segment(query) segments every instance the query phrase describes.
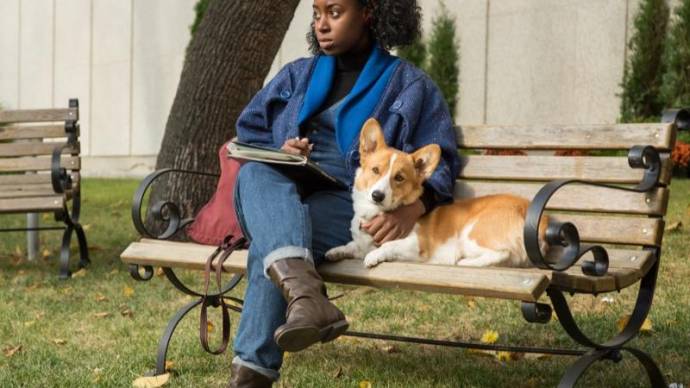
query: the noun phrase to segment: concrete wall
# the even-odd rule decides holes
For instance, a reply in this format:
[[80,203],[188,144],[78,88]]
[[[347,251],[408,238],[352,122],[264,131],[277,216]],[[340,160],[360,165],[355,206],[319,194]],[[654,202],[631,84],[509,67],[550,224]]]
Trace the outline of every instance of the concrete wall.
[[[7,108],[62,107],[71,96],[80,98],[84,175],[142,175],[152,169],[181,71],[196,0],[0,0],[0,94],[0,104]],[[639,0],[445,0],[449,10],[456,16],[461,52],[460,102],[457,111],[459,123],[593,123],[614,122],[618,116],[619,89],[630,28]],[[308,55],[305,36],[311,16],[311,0],[302,0],[268,78],[289,61]],[[423,9],[425,31],[430,32],[432,17],[441,9],[437,0],[420,0]]]

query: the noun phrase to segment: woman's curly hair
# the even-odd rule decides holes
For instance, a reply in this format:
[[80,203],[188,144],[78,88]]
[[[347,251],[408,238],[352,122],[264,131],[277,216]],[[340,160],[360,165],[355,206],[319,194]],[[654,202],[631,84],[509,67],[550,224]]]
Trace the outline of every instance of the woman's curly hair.
[[[373,37],[383,49],[389,50],[394,47],[405,46],[410,44],[421,35],[421,10],[417,3],[417,0],[358,0],[363,6],[369,9],[373,17],[370,29]],[[314,21],[312,21],[310,30],[307,35],[310,50],[312,54],[317,55],[321,50],[316,35],[314,27]]]

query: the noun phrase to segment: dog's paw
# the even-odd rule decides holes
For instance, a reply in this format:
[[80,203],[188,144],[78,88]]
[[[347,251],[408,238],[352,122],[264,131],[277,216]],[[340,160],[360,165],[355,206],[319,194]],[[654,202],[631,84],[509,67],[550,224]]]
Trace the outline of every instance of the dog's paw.
[[350,259],[355,258],[349,248],[348,250],[347,244],[343,246],[335,247],[329,250],[325,253],[325,257],[327,261],[331,262],[335,262],[340,261],[346,259]]
[[386,261],[385,258],[376,251],[373,251],[366,255],[364,259],[364,263],[365,267],[370,268],[371,268],[377,265],[382,262]]

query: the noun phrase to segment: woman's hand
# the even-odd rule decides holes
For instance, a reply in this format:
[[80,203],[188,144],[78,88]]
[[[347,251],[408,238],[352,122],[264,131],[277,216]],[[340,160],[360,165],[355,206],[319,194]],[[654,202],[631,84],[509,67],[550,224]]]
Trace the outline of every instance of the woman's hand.
[[313,147],[313,144],[309,144],[309,141],[307,137],[299,139],[300,138],[293,138],[289,139],[285,142],[281,148],[285,152],[298,155],[308,156],[311,151]]
[[370,234],[373,238],[376,245],[379,246],[386,242],[406,237],[412,230],[417,221],[424,213],[425,209],[423,203],[419,200],[410,205],[403,206],[390,212],[380,214],[369,221],[360,225],[361,229]]

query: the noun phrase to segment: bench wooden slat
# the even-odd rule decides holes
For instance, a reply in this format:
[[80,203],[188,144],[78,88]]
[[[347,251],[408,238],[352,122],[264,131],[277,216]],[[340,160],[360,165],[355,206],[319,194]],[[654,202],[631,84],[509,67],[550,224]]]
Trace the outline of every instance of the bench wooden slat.
[[[35,174],[12,174],[0,175],[0,187],[7,186],[19,186],[37,184],[46,184],[51,185],[51,173],[37,173]],[[74,186],[79,184],[80,176],[78,172],[72,172],[71,175]]]
[[[485,179],[498,180],[539,181],[548,181],[558,179],[580,179],[611,183],[636,183],[640,181],[643,175],[643,170],[630,168],[626,157],[596,157],[516,156],[475,155],[461,157],[462,167],[459,176],[460,178],[481,180]],[[670,181],[672,164],[667,155],[662,155],[662,173],[659,182],[666,184]]]
[[[34,185],[12,186],[0,186],[0,198],[16,198],[41,197],[51,196],[56,195],[52,186],[52,184],[32,184]],[[72,198],[72,190],[67,190],[64,194],[68,200]]]
[[[638,193],[581,185],[570,185],[559,190],[550,200],[548,209],[557,210],[597,212],[642,214],[659,216],[665,214],[669,197],[669,191],[665,188],[658,188],[649,193]],[[455,198],[469,198],[502,193],[510,193],[531,200],[539,190],[543,187],[543,183],[506,182],[457,180],[455,187]]]
[[[16,157],[18,158],[0,159],[0,172],[40,171],[51,170],[51,157]],[[63,156],[61,160],[61,167],[71,170],[80,170],[80,157],[76,156],[71,156],[69,157]]]
[[[492,268],[482,268],[440,267],[431,269],[429,265],[414,263],[385,263],[371,270],[364,267],[360,261],[347,260],[337,263],[327,263],[318,268],[325,281],[340,283],[357,284],[384,287],[395,287],[444,293],[460,294],[532,301],[536,301],[549,284],[545,274],[525,271],[521,272]],[[216,247],[189,243],[182,244],[169,242],[165,244],[136,242],[131,244],[120,256],[125,263],[135,263],[144,265],[163,266],[202,270],[206,259]],[[244,273],[246,269],[246,251],[237,251],[226,260],[224,267],[228,272]]]
[[51,196],[20,198],[0,198],[0,213],[12,213],[37,212],[56,211],[62,209],[65,201],[65,196],[61,195],[53,195]]
[[[66,143],[50,142],[46,143],[40,142],[28,142],[24,143],[14,143],[0,144],[0,157],[12,157],[29,156],[48,155],[52,155],[53,150],[64,145]],[[80,149],[79,142],[67,148],[63,149],[63,154],[72,154],[79,153]]]
[[78,108],[67,108],[65,109],[44,109],[22,110],[6,110],[0,111],[0,123],[38,122],[51,122],[73,120],[78,120]]
[[19,125],[0,127],[0,140],[32,139],[55,138],[65,138],[66,136],[64,124],[60,125]]
[[[604,277],[585,276],[578,265],[565,272],[553,272],[549,270],[506,268],[473,268],[469,267],[428,265],[421,263],[383,263],[371,270],[365,268],[359,260],[347,260],[336,263],[326,263],[319,267],[319,271],[327,281],[340,283],[366,285],[380,287],[395,287],[418,290],[531,301],[539,297],[548,285],[543,279],[550,279],[550,285],[563,290],[590,293],[599,293],[622,289],[637,282],[652,266],[654,257],[649,250],[610,249],[610,272]],[[157,240],[143,239],[131,244],[121,255],[123,262],[144,265],[202,270],[206,259],[215,250],[213,246]],[[243,273],[246,269],[246,251],[237,251],[229,258],[224,267],[228,272]],[[591,259],[587,255],[582,259]]]
[[583,242],[589,242],[619,244],[642,245],[660,245],[663,232],[664,223],[662,219],[654,218],[630,217],[602,216],[575,214],[562,214],[556,213],[551,215],[552,219],[557,222],[571,222],[577,227],[580,237]]
[[650,145],[660,150],[670,151],[673,147],[674,141],[675,128],[672,124],[664,123],[644,123],[640,124],[609,124],[587,125],[464,125],[456,128],[458,143],[461,148],[478,149],[568,149],[605,150],[628,149],[636,145]]

